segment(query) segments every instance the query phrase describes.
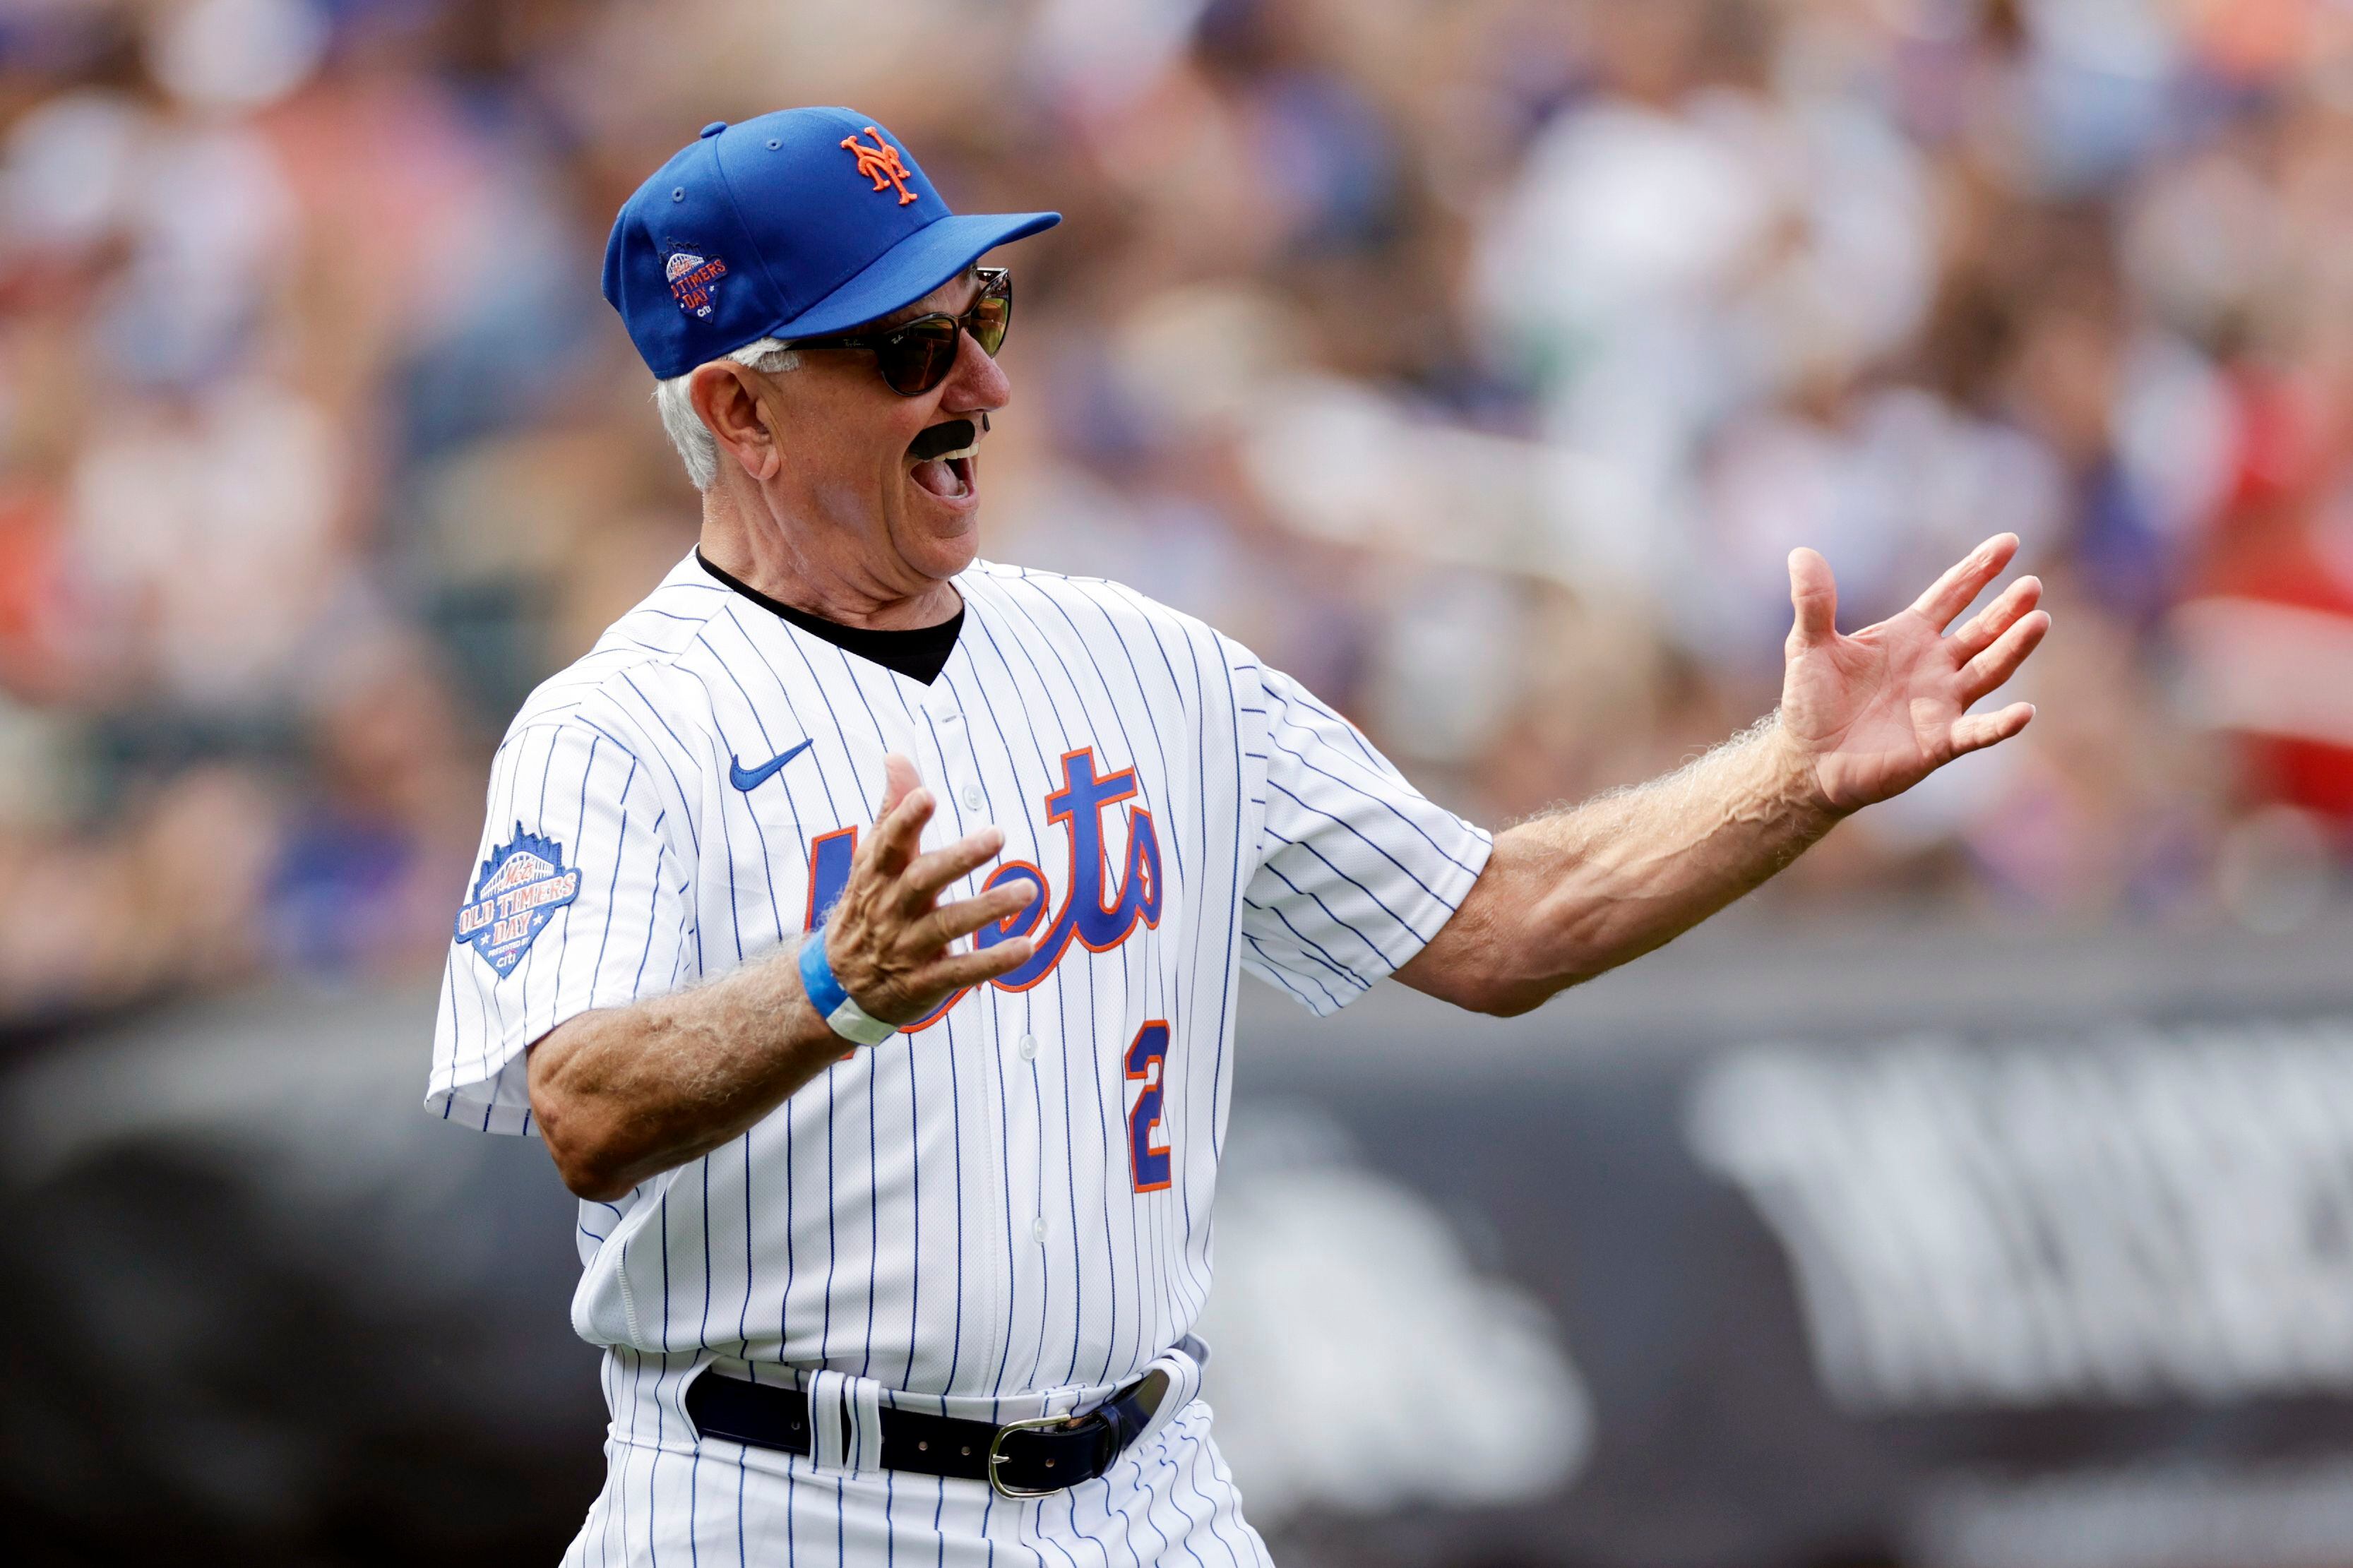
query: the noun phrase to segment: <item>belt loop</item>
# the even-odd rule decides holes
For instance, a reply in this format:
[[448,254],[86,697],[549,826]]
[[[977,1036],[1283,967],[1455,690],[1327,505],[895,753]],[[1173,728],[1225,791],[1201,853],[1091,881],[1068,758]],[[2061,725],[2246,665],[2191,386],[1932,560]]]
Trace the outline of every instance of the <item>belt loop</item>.
[[853,1472],[881,1468],[881,1385],[872,1379],[854,1377],[829,1370],[809,1373],[807,1391],[811,1431],[810,1460],[818,1466]]
[[811,1436],[810,1460],[818,1467],[839,1469],[848,1468],[848,1442],[847,1379],[842,1373],[818,1370],[808,1376],[807,1390]]
[[854,1472],[877,1470],[882,1468],[881,1385],[872,1379],[860,1377],[847,1380],[849,1396],[846,1411],[849,1431],[847,1468]]
[[1208,1358],[1208,1347],[1201,1341],[1189,1333],[1146,1366],[1141,1375],[1148,1377],[1155,1372],[1166,1376],[1167,1385],[1141,1431],[1131,1441],[1131,1447],[1154,1437],[1170,1425],[1181,1412],[1198,1398],[1201,1391],[1203,1368]]

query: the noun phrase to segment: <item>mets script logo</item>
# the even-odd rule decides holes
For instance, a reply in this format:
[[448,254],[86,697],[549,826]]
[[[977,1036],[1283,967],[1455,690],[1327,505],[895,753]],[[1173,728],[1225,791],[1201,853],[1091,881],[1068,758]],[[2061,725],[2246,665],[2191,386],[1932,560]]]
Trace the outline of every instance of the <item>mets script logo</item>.
[[712,315],[712,299],[718,279],[728,273],[724,261],[717,258],[706,258],[687,249],[672,253],[666,263],[666,276],[673,294],[682,310],[702,319]]
[[469,901],[461,907],[456,921],[455,942],[471,945],[502,979],[511,973],[557,909],[575,900],[580,887],[580,872],[563,867],[561,847],[551,840],[526,833],[518,822],[514,839],[494,849],[483,864]]
[[903,205],[916,201],[918,196],[908,189],[904,182],[912,174],[902,161],[899,151],[883,141],[878,127],[868,125],[864,132],[874,139],[874,145],[871,147],[860,142],[855,135],[843,139],[839,145],[855,154],[857,174],[873,179],[872,190],[880,192],[889,186],[898,190],[898,205]]
[[[1070,849],[1063,902],[1049,921],[1051,891],[1045,872],[1027,861],[1006,860],[987,879],[985,891],[1024,881],[1034,889],[1030,902],[1006,921],[981,927],[974,941],[984,949],[1012,938],[1036,934],[1036,949],[1025,963],[988,983],[1005,990],[1023,991],[1039,983],[1058,965],[1074,941],[1091,952],[1105,952],[1125,942],[1138,923],[1155,929],[1163,909],[1162,862],[1153,817],[1141,805],[1128,807],[1124,868],[1115,880],[1110,878],[1103,813],[1139,795],[1134,768],[1098,778],[1092,747],[1062,756],[1063,786],[1045,796],[1046,820],[1063,828]],[[809,928],[847,888],[858,830],[853,827],[823,836],[811,843]],[[957,992],[904,1030],[923,1028],[945,1014],[965,993]]]

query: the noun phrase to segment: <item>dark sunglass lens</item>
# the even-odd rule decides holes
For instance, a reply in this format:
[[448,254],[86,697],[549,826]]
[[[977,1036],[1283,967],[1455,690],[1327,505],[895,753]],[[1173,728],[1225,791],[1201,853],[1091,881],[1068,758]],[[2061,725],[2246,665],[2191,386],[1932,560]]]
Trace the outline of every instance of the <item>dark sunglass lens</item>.
[[913,323],[887,339],[878,353],[879,366],[888,384],[903,395],[916,395],[930,390],[946,376],[955,360],[957,329],[952,321],[942,319]]
[[1010,294],[990,293],[976,303],[968,319],[969,330],[983,351],[993,357],[999,352],[1009,326],[1010,310]]

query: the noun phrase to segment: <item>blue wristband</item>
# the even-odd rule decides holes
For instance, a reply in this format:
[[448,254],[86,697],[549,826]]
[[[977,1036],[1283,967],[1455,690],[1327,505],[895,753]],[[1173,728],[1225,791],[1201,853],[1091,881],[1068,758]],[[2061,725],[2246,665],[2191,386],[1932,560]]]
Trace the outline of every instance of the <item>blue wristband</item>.
[[871,1016],[851,997],[833,974],[825,949],[825,931],[822,922],[803,938],[797,955],[797,963],[806,994],[814,1008],[836,1034],[860,1045],[877,1045],[896,1032],[895,1026]]

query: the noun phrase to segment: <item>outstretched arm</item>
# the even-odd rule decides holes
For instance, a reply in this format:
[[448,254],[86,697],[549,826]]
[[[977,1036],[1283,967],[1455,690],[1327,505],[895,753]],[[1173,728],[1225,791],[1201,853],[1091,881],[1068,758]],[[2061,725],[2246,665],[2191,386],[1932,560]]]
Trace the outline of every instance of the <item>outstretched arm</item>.
[[2006,533],[1981,544],[1900,615],[1846,637],[1835,630],[1835,582],[1821,556],[1802,548],[1789,558],[1794,624],[1786,646],[1785,686],[1778,710],[1746,732],[1666,777],[1530,820],[1498,835],[1491,859],[1449,923],[1395,974],[1400,982],[1465,1007],[1504,1015],[1528,1011],[1561,990],[1657,948],[1769,879],[1848,814],[1903,791],[1954,758],[2021,731],[2034,710],[2022,701],[1983,715],[1967,710],[2005,682],[2050,629],[2037,579],[2022,577],[1949,637],[1944,630],[2010,561],[2019,542]]

